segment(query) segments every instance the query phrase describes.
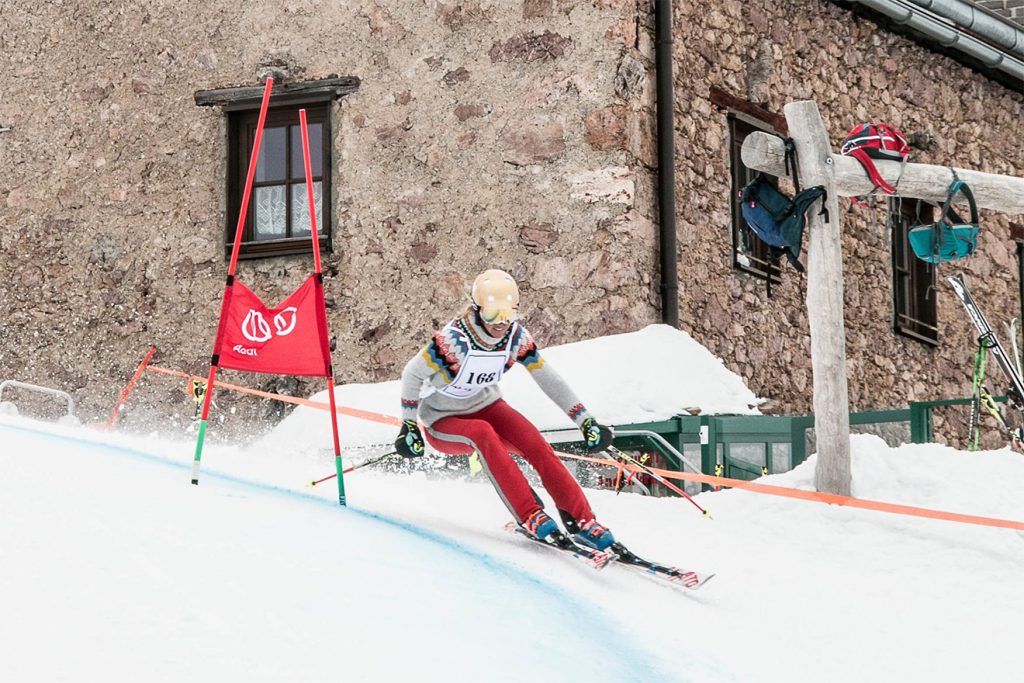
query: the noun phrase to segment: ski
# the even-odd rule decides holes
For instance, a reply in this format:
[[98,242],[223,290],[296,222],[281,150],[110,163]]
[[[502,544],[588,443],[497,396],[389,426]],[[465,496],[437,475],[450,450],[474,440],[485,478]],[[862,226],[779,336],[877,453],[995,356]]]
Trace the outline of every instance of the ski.
[[698,589],[715,575],[703,573],[660,564],[643,558],[635,554],[620,543],[616,542],[612,544],[611,548],[616,564],[639,570],[653,578],[667,582],[673,586],[693,590]]
[[548,539],[540,539],[530,534],[527,530],[513,522],[509,522],[506,526],[506,530],[516,533],[534,543],[552,550],[557,551],[584,562],[596,570],[600,570],[607,566],[613,558],[611,554],[578,545],[561,531],[557,531],[549,535]]
[[517,533],[532,542],[552,550],[558,551],[585,562],[594,569],[602,569],[609,564],[617,564],[629,570],[639,571],[651,578],[677,588],[697,590],[715,575],[701,573],[660,564],[643,558],[630,551],[620,543],[614,543],[608,551],[600,551],[577,544],[570,537],[559,531],[550,536],[551,540],[537,538],[515,523],[511,522],[506,525],[506,530]]
[[1009,381],[1010,385],[1007,394],[1008,401],[1019,410],[1024,409],[1024,383],[1011,360],[999,341],[982,312],[975,302],[961,274],[945,277],[963,305],[980,335],[978,340],[986,349],[990,350]]

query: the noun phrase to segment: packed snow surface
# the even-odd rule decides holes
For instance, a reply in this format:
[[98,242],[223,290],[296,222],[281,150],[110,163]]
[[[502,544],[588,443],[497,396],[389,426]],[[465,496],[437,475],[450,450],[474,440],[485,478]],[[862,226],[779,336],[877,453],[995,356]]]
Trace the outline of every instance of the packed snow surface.
[[[1016,531],[832,506],[735,490],[701,493],[696,500],[713,514],[709,520],[684,500],[587,490],[598,517],[634,551],[658,561],[717,574],[700,591],[684,593],[614,564],[600,572],[503,530],[510,516],[486,478],[449,472],[430,455],[415,465],[366,467],[345,477],[348,507],[341,508],[334,480],[310,488],[307,482],[334,473],[329,421],[324,411],[298,408],[267,438],[249,448],[206,446],[200,486],[189,485],[194,442],[186,434],[173,440],[41,423],[13,416],[0,420],[0,681],[215,681],[531,681],[956,682],[1021,681],[1019,651],[1024,638],[1024,535]],[[614,424],[661,419],[689,409],[707,412],[756,413],[757,400],[723,364],[681,332],[655,325],[639,332],[547,349],[545,354],[602,420]],[[874,436],[854,436],[851,441],[854,496],[1001,519],[1024,520],[1024,457],[1008,450],[967,453],[936,445],[887,446]],[[572,426],[520,371],[501,384],[507,398],[544,428]],[[388,449],[395,426],[344,418],[341,429],[346,464]],[[396,416],[398,382],[338,387],[339,404]],[[779,486],[812,489],[814,456],[794,471],[761,479]]]
[[[396,681],[1018,681],[1023,604],[1024,537],[1015,531],[885,514],[733,491],[700,494],[697,501],[713,513],[710,521],[682,500],[587,490],[600,518],[635,551],[671,563],[717,573],[700,591],[683,593],[614,565],[601,572],[533,545],[502,529],[510,517],[484,477],[468,479],[362,470],[347,476],[348,508],[339,508],[333,481],[310,490],[306,482],[333,471],[331,461],[208,447],[200,487],[188,484],[192,445],[6,419],[0,423],[0,605],[0,681]],[[1009,451],[966,453],[935,445],[888,447],[875,437],[857,436],[852,441],[855,494],[861,497],[1024,521],[1024,457]],[[814,458],[791,473],[764,478],[772,484],[810,488]]]

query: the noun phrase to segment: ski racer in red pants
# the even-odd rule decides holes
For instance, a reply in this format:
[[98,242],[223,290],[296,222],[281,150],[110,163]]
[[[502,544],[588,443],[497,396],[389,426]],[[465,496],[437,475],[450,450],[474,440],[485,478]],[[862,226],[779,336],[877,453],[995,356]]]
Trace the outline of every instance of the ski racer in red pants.
[[500,270],[487,270],[474,280],[469,308],[435,334],[425,348],[408,362],[402,374],[401,396],[403,425],[395,444],[397,452],[409,458],[423,455],[424,444],[417,417],[425,424],[427,441],[438,451],[449,454],[467,454],[477,450],[496,489],[520,525],[541,540],[559,529],[509,452],[520,454],[539,474],[543,485],[555,502],[564,525],[577,542],[599,550],[607,549],[615,540],[610,530],[599,524],[581,488],[534,425],[503,400],[497,382],[517,362],[525,366],[540,387],[582,430],[589,452],[599,452],[611,445],[611,431],[595,421],[562,378],[541,358],[537,346],[524,326],[516,321],[519,298],[518,287],[511,276]]

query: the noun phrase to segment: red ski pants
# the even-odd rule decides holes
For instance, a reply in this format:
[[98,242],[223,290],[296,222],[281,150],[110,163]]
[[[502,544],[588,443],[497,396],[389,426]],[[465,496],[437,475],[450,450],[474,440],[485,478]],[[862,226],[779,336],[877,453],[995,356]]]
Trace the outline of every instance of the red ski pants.
[[439,451],[454,455],[478,451],[483,459],[485,469],[502,499],[521,523],[530,515],[544,506],[509,452],[519,453],[538,473],[544,487],[553,498],[558,509],[568,514],[581,525],[595,517],[579,485],[535,426],[503,400],[499,400],[472,414],[440,418],[428,428],[426,434],[428,442]]

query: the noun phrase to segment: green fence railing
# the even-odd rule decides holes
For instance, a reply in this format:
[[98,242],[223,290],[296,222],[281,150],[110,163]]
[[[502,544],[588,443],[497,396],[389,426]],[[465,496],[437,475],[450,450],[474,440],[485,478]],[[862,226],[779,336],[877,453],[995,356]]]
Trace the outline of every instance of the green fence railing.
[[[816,448],[813,415],[778,416],[766,415],[680,415],[669,419],[651,422],[616,425],[615,443],[618,448],[644,451],[655,456],[654,464],[674,471],[697,471],[736,479],[751,480],[763,475],[787,471],[801,464]],[[971,398],[911,402],[907,408],[853,412],[849,416],[851,433],[870,433],[878,436],[891,446],[907,443],[928,443],[934,440],[934,413],[936,409],[970,405]],[[701,485],[687,482],[686,489],[690,494],[701,490]],[[582,444],[576,442],[574,450],[582,450]],[[1004,396],[994,398],[999,402],[1006,402]],[[659,495],[668,493],[655,486]],[[591,476],[581,470],[583,478]]]
[[[967,398],[960,398],[923,402],[914,402],[910,404],[912,436],[912,443],[929,443],[934,440],[933,421],[934,409],[953,406],[970,405],[973,399]],[[992,397],[998,403],[1006,403],[1008,397],[1004,396]]]
[[[815,448],[814,415],[779,416],[761,415],[680,415],[667,420],[616,426],[617,432],[654,432],[663,438],[690,463],[698,464],[703,473],[748,480],[767,474],[787,471],[802,463]],[[936,408],[971,404],[970,398],[909,403],[908,408],[854,412],[849,415],[851,433],[869,433],[877,435],[892,446],[908,443],[927,443],[933,441],[933,414]],[[687,469],[677,456],[653,439],[642,434],[616,436],[615,442],[618,447],[629,449],[645,449],[660,456],[668,469],[680,471]],[[1005,397],[997,397],[996,401],[1005,401]]]

